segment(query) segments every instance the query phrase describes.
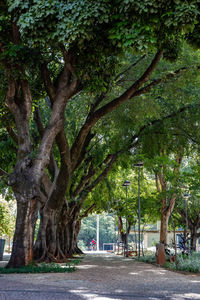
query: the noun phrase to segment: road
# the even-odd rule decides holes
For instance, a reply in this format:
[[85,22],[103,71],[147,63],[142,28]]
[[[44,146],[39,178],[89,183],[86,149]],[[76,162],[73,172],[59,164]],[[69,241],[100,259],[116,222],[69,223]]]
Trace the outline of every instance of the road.
[[118,299],[123,299],[128,300],[133,299],[140,300],[149,299],[153,300],[160,299],[172,299],[176,300],[191,299],[200,299],[200,276],[196,275],[186,275],[169,271],[152,265],[136,262],[131,259],[103,253],[99,254],[90,253],[86,255],[79,265],[77,271],[73,273],[19,274],[0,275],[0,299],[17,300],[21,300],[26,299],[31,300],[54,299],[58,300],[71,299],[75,300],[84,299],[95,299],[99,300]]

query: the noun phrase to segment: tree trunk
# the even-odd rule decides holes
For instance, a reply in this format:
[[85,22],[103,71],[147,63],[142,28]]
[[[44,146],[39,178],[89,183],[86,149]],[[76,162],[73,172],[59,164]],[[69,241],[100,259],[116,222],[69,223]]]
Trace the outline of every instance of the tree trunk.
[[[175,205],[176,197],[176,193],[173,193],[170,198],[168,203],[166,196],[161,196],[162,198],[161,218],[160,239],[160,243],[163,243],[165,246],[167,243],[168,226],[169,218],[173,211]],[[165,166],[161,166],[160,172],[159,173],[155,173],[156,186],[157,190],[160,194],[162,193],[166,193],[167,191],[167,182],[164,175],[165,173]],[[177,153],[176,161],[177,165],[175,166],[173,171],[174,177],[172,184],[172,188],[176,187],[179,176],[179,170],[181,165],[182,159],[181,150],[180,153]]]
[[66,258],[64,254],[62,252],[60,248],[59,233],[59,211],[48,209],[44,208],[40,210],[40,225],[36,242],[34,248],[34,258],[38,261],[56,262],[61,260],[65,260]]
[[196,251],[196,245],[198,236],[197,229],[199,229],[194,226],[191,230],[190,228],[191,232],[191,249],[192,251]]
[[33,257],[33,248],[35,228],[36,223],[38,215],[38,211],[41,204],[40,199],[40,186],[34,181],[34,177],[32,173],[32,158],[27,157],[18,161],[14,171],[11,175],[9,179],[9,185],[12,186],[17,202],[17,212],[16,225],[13,243],[12,254],[9,262],[7,267],[18,267],[28,265],[32,261]]
[[74,243],[73,241],[74,245],[74,252],[75,250],[74,254],[83,254],[82,250],[78,247],[78,237],[81,227],[81,220],[77,220],[75,228],[74,237]]
[[16,226],[13,243],[12,252],[7,268],[19,267],[28,265],[33,259],[33,250],[34,236],[35,228],[38,212],[38,201],[35,199],[20,199],[17,203],[17,213]]
[[168,227],[169,216],[166,213],[166,202],[164,198],[162,201],[162,207],[161,220],[160,237],[160,243],[163,243],[165,246],[167,243]]
[[61,250],[64,250],[65,255],[70,256],[71,256],[76,253],[77,244],[77,240],[78,236],[76,232],[76,224],[77,220],[72,218],[68,221],[68,222],[65,227],[64,242],[64,249]]
[[[127,233],[126,231],[124,232],[123,226],[123,222],[122,217],[118,216],[118,228],[120,235],[122,243],[126,246],[127,245],[128,247],[127,243],[129,235],[131,228],[131,224],[128,220],[127,222],[128,222],[127,226],[128,224],[127,229]],[[124,249],[125,251],[125,246]]]
[[61,261],[65,260],[74,254],[81,253],[83,252],[77,247],[78,236],[80,229],[81,221],[78,220],[79,214],[79,209],[73,209],[73,213],[70,213],[69,209],[64,204],[62,210],[57,211],[53,210],[46,209],[42,209],[40,213],[40,225],[37,238],[34,249],[34,258],[39,261]]

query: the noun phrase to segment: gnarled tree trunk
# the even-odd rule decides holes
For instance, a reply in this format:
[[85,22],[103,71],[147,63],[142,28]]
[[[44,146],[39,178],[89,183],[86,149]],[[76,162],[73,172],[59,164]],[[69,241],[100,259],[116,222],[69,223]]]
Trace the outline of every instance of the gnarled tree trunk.
[[20,161],[15,168],[15,170],[10,177],[10,183],[13,187],[17,202],[17,212],[16,225],[14,237],[11,257],[7,267],[17,267],[29,264],[33,259],[33,248],[35,228],[36,223],[38,215],[38,211],[41,204],[40,199],[40,192],[39,188],[35,183],[32,176],[32,160],[28,158]]
[[38,207],[37,200],[31,199],[21,199],[17,203],[17,215],[15,232],[14,236],[12,252],[11,257],[7,266],[8,267],[19,267],[23,265],[28,265],[33,259],[33,252],[34,234],[38,211]]
[[34,259],[41,261],[61,261],[65,260],[69,257],[73,256],[73,254],[82,253],[82,251],[77,247],[78,236],[80,229],[81,222],[79,219],[80,207],[73,207],[71,211],[65,204],[64,204],[61,210],[51,210],[43,208],[40,212],[40,225],[36,242],[34,248]]

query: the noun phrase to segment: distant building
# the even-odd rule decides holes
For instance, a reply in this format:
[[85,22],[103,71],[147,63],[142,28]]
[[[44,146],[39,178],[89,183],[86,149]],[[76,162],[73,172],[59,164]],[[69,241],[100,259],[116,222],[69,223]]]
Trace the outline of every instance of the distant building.
[[[157,224],[146,226],[146,227],[143,232],[142,230],[141,233],[142,239],[144,244],[143,245],[144,248],[149,248],[156,245],[159,242],[160,238],[160,228],[161,222],[157,220]],[[167,244],[172,244],[174,240],[174,232],[169,230],[168,231],[167,240]],[[176,230],[176,242],[178,242],[179,238],[178,236],[184,232],[183,229],[179,229],[181,230]],[[129,233],[134,234],[134,230]],[[138,231],[136,231],[136,234],[138,234]]]

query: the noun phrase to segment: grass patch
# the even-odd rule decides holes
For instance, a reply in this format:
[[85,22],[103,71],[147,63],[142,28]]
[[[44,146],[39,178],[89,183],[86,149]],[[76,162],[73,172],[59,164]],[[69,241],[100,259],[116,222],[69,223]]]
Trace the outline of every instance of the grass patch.
[[33,264],[28,265],[24,267],[16,268],[10,268],[6,269],[5,267],[0,267],[0,274],[4,274],[21,273],[63,273],[67,272],[70,273],[75,271],[76,269],[76,265],[81,261],[77,259],[76,259],[69,262],[67,262],[65,266],[61,265],[62,264],[51,263],[47,263],[43,262],[43,263],[37,265]]
[[187,256],[187,255],[178,254],[177,256],[177,260],[178,262],[177,267],[175,262],[171,263],[166,263],[165,267],[170,269],[172,270],[176,270],[188,272],[199,273],[200,271],[200,253],[195,252],[191,254]]

